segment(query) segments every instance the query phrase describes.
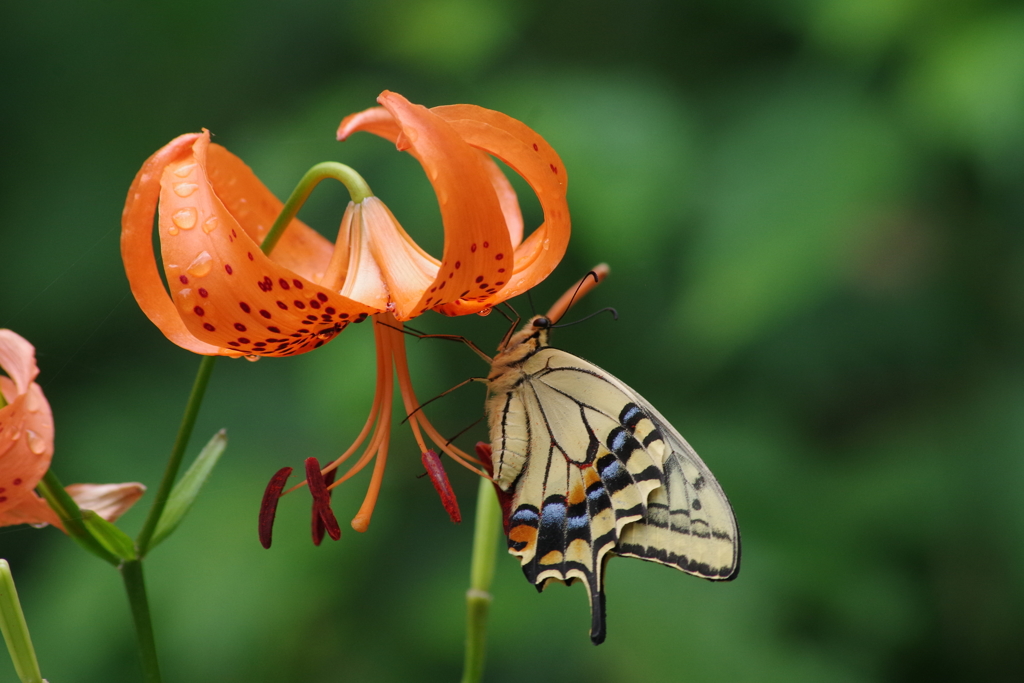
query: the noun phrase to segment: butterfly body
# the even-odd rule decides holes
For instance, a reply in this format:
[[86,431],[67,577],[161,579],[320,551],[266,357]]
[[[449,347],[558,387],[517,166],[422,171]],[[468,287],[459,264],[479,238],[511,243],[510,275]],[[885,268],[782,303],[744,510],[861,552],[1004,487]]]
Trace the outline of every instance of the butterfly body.
[[501,345],[489,372],[486,410],[490,429],[492,473],[505,509],[509,552],[519,558],[526,577],[541,590],[552,580],[569,583],[580,580],[587,584],[592,616],[591,639],[599,644],[605,636],[603,573],[607,558],[614,554],[659,562],[714,581],[735,578],[739,562],[739,534],[730,505],[712,474],[684,439],[650,404],[615,377],[582,359],[548,345],[550,319],[538,315]]

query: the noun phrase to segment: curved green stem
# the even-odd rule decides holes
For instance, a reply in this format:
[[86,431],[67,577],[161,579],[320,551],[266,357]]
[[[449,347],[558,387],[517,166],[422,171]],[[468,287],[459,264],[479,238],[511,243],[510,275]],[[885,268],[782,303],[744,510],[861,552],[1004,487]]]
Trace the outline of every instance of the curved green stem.
[[466,594],[467,610],[467,630],[464,668],[462,683],[479,683],[482,679],[485,660],[487,615],[492,598],[489,592],[494,573],[497,545],[501,527],[501,511],[492,483],[489,479],[481,478],[479,483],[471,567],[470,586]]
[[298,212],[316,186],[325,179],[332,178],[341,182],[348,188],[352,202],[359,203],[373,195],[367,183],[355,170],[343,164],[335,162],[322,162],[309,169],[293,191],[261,245],[262,252],[269,254],[283,234],[285,229]]
[[145,584],[141,560],[125,561],[119,568],[129,600],[136,632],[139,651],[144,675],[143,680],[147,683],[160,683],[161,679],[157,658],[156,647]]
[[201,362],[193,386],[172,451],[167,463],[163,477],[143,527],[137,539],[138,554],[140,558],[144,557],[148,550],[154,533],[174,485],[186,449],[217,357],[213,356],[205,356]]

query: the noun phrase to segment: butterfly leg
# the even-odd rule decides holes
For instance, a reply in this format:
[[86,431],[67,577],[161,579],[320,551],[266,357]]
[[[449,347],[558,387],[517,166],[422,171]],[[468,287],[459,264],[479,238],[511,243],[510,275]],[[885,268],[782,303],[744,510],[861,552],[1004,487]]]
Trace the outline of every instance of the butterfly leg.
[[428,334],[406,327],[398,327],[382,322],[378,321],[378,324],[386,326],[419,339],[441,339],[454,341],[464,343],[488,364],[492,364],[492,358],[485,353],[473,342],[467,338],[460,335],[436,334]]

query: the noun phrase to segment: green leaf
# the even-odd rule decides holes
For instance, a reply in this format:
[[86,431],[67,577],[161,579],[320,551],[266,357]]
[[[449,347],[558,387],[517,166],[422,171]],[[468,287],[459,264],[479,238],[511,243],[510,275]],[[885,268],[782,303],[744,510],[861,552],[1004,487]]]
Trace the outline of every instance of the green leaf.
[[0,629],[7,644],[16,671],[22,683],[38,683],[42,680],[36,656],[8,562],[0,558]]
[[192,505],[226,447],[227,441],[225,429],[213,436],[172,491],[156,529],[149,547],[153,548],[173,532]]
[[115,525],[107,521],[91,510],[82,510],[82,518],[86,528],[93,537],[106,549],[123,560],[134,560],[138,558],[133,540]]

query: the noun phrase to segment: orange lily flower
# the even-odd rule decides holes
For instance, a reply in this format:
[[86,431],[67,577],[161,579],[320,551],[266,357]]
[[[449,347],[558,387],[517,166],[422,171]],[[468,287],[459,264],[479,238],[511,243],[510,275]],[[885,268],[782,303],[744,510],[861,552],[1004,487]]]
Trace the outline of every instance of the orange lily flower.
[[[532,287],[551,272],[564,254],[569,234],[565,171],[557,154],[536,132],[505,114],[466,104],[427,109],[387,90],[377,100],[382,105],[347,117],[338,129],[339,140],[361,129],[380,135],[414,156],[422,165],[437,195],[446,238],[440,260],[418,247],[379,198],[371,196],[349,204],[334,245],[297,219],[293,220],[268,255],[259,247],[283,206],[240,159],[210,141],[208,132],[179,136],[146,161],[130,188],[122,223],[122,254],[132,291],[145,313],[175,344],[200,354],[255,357],[293,355],[317,348],[347,327],[372,315],[377,352],[377,388],[370,417],[352,447],[322,470],[326,475],[351,456],[369,436],[369,445],[355,464],[328,488],[336,487],[377,457],[368,494],[352,526],[365,531],[379,490],[388,451],[395,374],[413,433],[423,454],[428,451],[423,432],[446,454],[477,472],[476,459],[449,445],[418,410],[407,366],[401,323],[432,309],[446,315],[485,313],[493,306]],[[539,198],[545,220],[525,241],[518,201],[511,185],[489,154],[500,159],[525,178]],[[153,252],[151,230],[159,201],[158,229],[167,288],[163,285]],[[314,509],[329,515],[329,506],[318,503]],[[279,493],[284,482],[274,480]]]
[[[51,524],[63,530],[63,526],[56,514],[34,490],[49,468],[54,450],[54,429],[51,409],[40,387],[34,380],[38,374],[34,346],[11,330],[0,329],[0,366],[9,376],[0,376],[0,487],[0,526],[26,523],[40,525]],[[109,521],[114,521],[141,497],[146,487],[136,483],[103,485],[79,484],[68,486],[66,490],[81,508],[92,510]]]

